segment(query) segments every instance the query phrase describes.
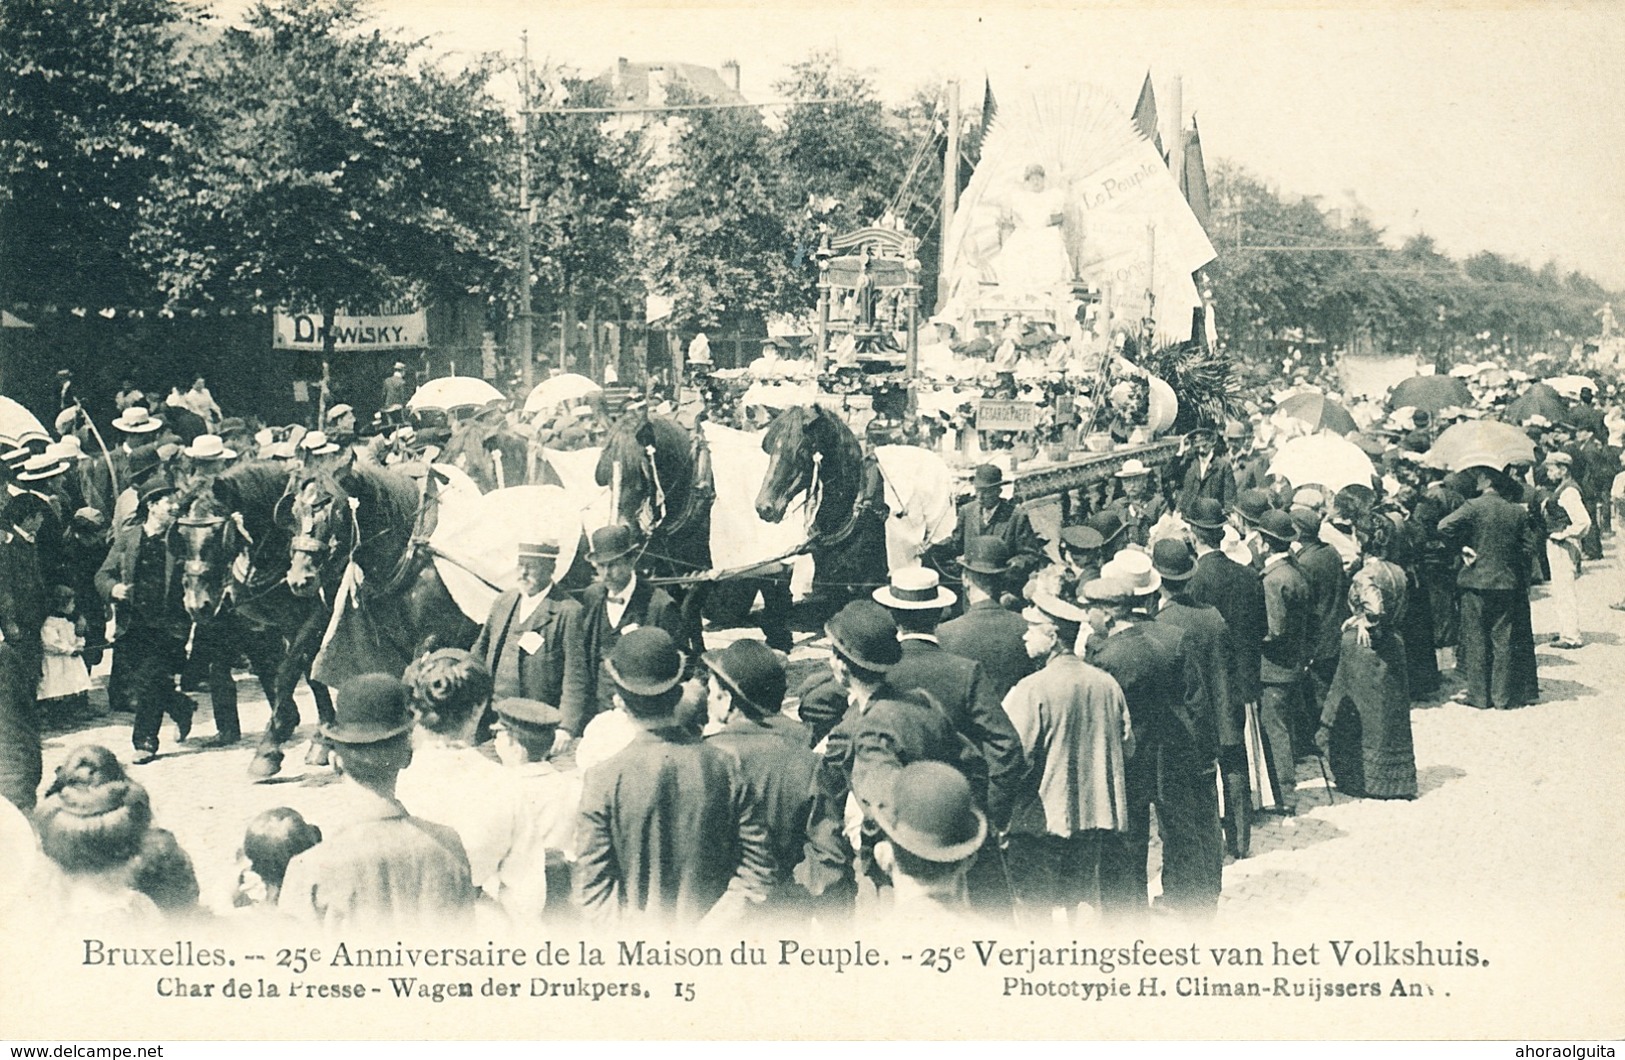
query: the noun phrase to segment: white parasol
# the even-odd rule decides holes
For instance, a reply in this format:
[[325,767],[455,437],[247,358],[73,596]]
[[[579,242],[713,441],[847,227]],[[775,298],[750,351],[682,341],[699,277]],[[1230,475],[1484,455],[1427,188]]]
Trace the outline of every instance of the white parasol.
[[1284,479],[1295,487],[1316,484],[1335,490],[1354,484],[1371,485],[1374,474],[1374,467],[1368,455],[1352,442],[1333,434],[1322,432],[1290,439],[1281,445],[1269,467],[1269,473]]
[[1579,400],[1581,389],[1589,389],[1595,394],[1599,389],[1595,381],[1589,378],[1575,374],[1570,374],[1544,380],[1546,384],[1554,389],[1563,397],[1570,400]]
[[542,381],[535,386],[526,399],[523,410],[527,414],[539,413],[563,405],[572,404],[583,398],[603,392],[603,387],[588,377],[572,373],[565,373]]
[[37,442],[42,445],[50,443],[52,438],[37,418],[25,407],[9,397],[0,396],[0,442],[11,448],[24,446],[31,442]]
[[413,411],[427,409],[449,410],[469,406],[482,406],[494,400],[503,400],[503,395],[494,386],[480,378],[469,376],[450,376],[430,380],[419,387],[407,402],[407,407]]

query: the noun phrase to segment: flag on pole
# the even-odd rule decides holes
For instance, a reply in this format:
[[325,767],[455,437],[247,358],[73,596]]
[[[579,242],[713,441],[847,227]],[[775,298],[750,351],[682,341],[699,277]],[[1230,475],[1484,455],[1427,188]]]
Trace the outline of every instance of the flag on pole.
[[985,140],[989,126],[997,112],[997,103],[991,87],[990,79],[984,77],[984,97],[980,120],[980,132],[979,143]]
[[1151,75],[1148,71],[1133,113],[1133,121],[1139,131],[1156,149],[1158,154],[1166,160],[1167,156],[1158,129],[1158,115]]
[[1210,230],[1211,212],[1209,188],[1198,129],[1193,115],[1191,129],[1186,132],[1182,172],[1178,175],[1180,187],[1192,211],[1205,230]]

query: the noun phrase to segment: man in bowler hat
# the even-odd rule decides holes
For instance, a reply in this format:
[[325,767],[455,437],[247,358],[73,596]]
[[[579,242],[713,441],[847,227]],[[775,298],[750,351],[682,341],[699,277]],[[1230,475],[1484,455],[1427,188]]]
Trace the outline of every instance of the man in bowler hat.
[[680,642],[684,635],[681,611],[667,591],[639,577],[635,568],[639,539],[633,528],[617,524],[600,528],[592,532],[587,559],[595,569],[596,579],[583,593],[581,600],[584,635],[588,715],[582,726],[598,714],[612,709],[613,687],[601,670],[620,634],[644,627],[663,628]]
[[1002,492],[1008,481],[1000,467],[984,463],[974,470],[972,483],[974,496],[958,506],[954,541],[961,556],[972,538],[985,535],[999,536],[1010,550],[1009,570],[1001,580],[1001,592],[1019,596],[1028,576],[1043,563],[1044,541],[1033,528],[1027,514],[1015,500],[1002,498]]
[[944,650],[979,663],[994,695],[1001,701],[1010,688],[1033,671],[1033,661],[1023,646],[1026,624],[1017,614],[999,605],[998,595],[1000,579],[1009,571],[1009,550],[1001,538],[985,535],[971,539],[959,561],[962,572],[966,606],[963,614],[940,625],[937,629],[938,641]]
[[556,735],[556,750],[561,751],[579,736],[589,717],[586,649],[581,605],[557,592],[553,581],[560,549],[555,541],[521,542],[518,547],[519,588],[499,594],[470,652],[481,659],[493,676],[493,698],[519,697],[537,700],[559,709],[563,718]]
[[704,741],[674,715],[682,695],[683,656],[666,630],[649,626],[621,635],[604,666],[614,684],[616,702],[642,729],[619,753],[590,770],[584,779],[573,886],[574,900],[587,919],[604,925],[623,919],[644,919],[660,923],[733,922],[767,900],[775,872],[774,855],[760,807],[733,754]]
[[812,800],[812,781],[820,757],[810,749],[805,726],[781,712],[787,685],[785,664],[780,655],[761,641],[746,638],[735,641],[725,649],[706,652],[700,659],[707,673],[708,745],[727,751],[736,758],[742,777],[760,807],[775,861],[774,884],[769,904],[778,911],[794,906],[805,898],[805,892],[791,877],[802,858]]
[[341,826],[323,828],[324,840],[289,863],[278,907],[298,920],[313,921],[333,933],[358,927],[391,928],[438,926],[468,918],[476,895],[464,846],[454,830],[412,816],[395,796],[397,775],[411,764],[413,715],[408,706],[409,691],[401,680],[387,674],[364,674],[347,681],[336,691],[334,720],[321,726],[322,734],[332,747],[337,770],[344,777],[347,813]]

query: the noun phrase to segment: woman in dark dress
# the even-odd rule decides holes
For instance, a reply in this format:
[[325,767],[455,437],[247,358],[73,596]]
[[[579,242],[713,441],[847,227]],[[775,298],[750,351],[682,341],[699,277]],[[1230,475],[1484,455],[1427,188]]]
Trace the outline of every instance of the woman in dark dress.
[[1406,576],[1401,569],[1384,558],[1393,534],[1393,522],[1377,513],[1365,517],[1356,528],[1363,556],[1352,577],[1349,593],[1351,617],[1345,624],[1338,667],[1327,696],[1315,742],[1328,757],[1339,790],[1357,797],[1414,799],[1418,789],[1410,717],[1408,665],[1404,643],[1398,631],[1406,604]]

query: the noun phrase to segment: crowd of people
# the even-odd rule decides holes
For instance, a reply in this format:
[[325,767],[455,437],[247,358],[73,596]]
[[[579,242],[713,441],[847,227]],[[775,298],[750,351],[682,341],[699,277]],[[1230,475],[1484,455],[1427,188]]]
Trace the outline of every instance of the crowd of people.
[[[1161,470],[1131,459],[1072,503],[1054,541],[1038,534],[1000,466],[976,467],[953,540],[831,616],[821,632],[829,657],[792,684],[789,658],[748,637],[690,659],[677,601],[637,571],[638,533],[620,525],[593,532],[587,557],[597,578],[578,598],[557,588],[560,541],[519,543],[517,587],[498,596],[471,647],[430,652],[401,673],[369,673],[341,685],[318,737],[343,781],[318,821],[280,807],[245,822],[235,905],[322,925],[645,921],[732,925],[755,917],[1016,920],[1213,916],[1227,858],[1248,858],[1257,815],[1298,813],[1300,764],[1322,763],[1345,796],[1409,800],[1419,794],[1410,707],[1444,687],[1440,650],[1460,676],[1456,700],[1481,709],[1514,709],[1539,701],[1530,588],[1545,582],[1556,610],[1555,648],[1582,645],[1574,580],[1600,553],[1621,488],[1618,425],[1587,390],[1561,420],[1530,423],[1533,463],[1445,469],[1422,457],[1449,416],[1412,415],[1371,425],[1372,480],[1334,490],[1271,476],[1269,411],[1187,435],[1176,463]],[[160,405],[125,386],[107,453],[68,390],[54,443],[1,452],[0,571],[0,787],[10,804],[8,849],[33,853],[66,911],[141,919],[196,912],[200,893],[190,857],[155,818],[135,769],[157,760],[165,717],[186,742],[199,690],[212,697],[215,748],[242,740],[233,670],[255,660],[247,630],[223,620],[195,627],[182,602],[172,531],[183,517],[216,513],[210,484],[229,465],[253,457],[303,467],[430,460],[450,438],[382,416],[360,431],[348,406],[334,406],[320,430],[264,427],[220,414],[202,380]],[[42,795],[41,726],[70,730],[93,717],[91,671],[111,649],[108,707],[132,714],[129,766],[101,745],[73,750]],[[591,437],[571,412],[545,429]],[[505,430],[502,409],[490,408],[489,438]]]

